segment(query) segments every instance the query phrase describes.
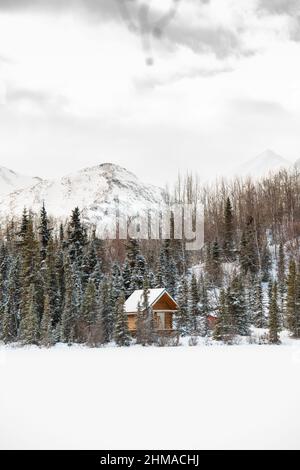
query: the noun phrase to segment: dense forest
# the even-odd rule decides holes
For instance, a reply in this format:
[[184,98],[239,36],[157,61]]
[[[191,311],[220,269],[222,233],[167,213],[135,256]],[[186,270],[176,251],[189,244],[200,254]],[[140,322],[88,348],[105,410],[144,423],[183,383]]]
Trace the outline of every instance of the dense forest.
[[[262,329],[261,342],[280,343],[280,330],[287,329],[293,337],[300,338],[300,175],[296,169],[290,172],[283,171],[258,181],[246,180],[220,181],[212,185],[202,185],[190,175],[179,179],[172,190],[166,189],[166,202],[205,204],[205,246],[198,252],[189,252],[181,240],[99,240],[96,229],[85,224],[78,208],[74,208],[69,220],[61,223],[48,217],[45,204],[37,217],[25,208],[19,220],[8,220],[1,225],[0,268],[0,337],[6,343],[36,344],[48,347],[58,342],[86,344],[95,347],[113,341],[121,347],[133,343],[152,344],[157,342],[151,318],[151,309],[147,306],[148,288],[166,287],[180,305],[176,318],[176,328],[182,336],[199,337],[211,337],[216,340],[232,344],[240,336],[250,337],[253,327]],[[137,333],[134,341],[129,335],[123,302],[137,289],[143,289],[144,308],[138,316]],[[210,327],[208,320],[211,316],[215,317],[214,328]]]

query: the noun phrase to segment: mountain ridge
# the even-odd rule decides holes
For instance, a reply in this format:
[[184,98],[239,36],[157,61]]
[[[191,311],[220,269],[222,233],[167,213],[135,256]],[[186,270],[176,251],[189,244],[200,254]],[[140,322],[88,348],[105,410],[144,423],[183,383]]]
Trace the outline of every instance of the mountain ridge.
[[[132,172],[117,164],[107,162],[87,167],[55,179],[44,179],[37,177],[24,176],[12,170],[0,166],[0,219],[8,216],[19,218],[25,207],[37,215],[43,203],[45,203],[50,216],[66,219],[77,205],[80,209],[84,220],[88,223],[96,224],[105,222],[111,224],[117,205],[121,213],[131,215],[147,210],[151,207],[164,204],[164,190],[160,187],[144,183]],[[235,172],[235,176],[260,178],[283,168],[292,168],[296,166],[300,168],[300,158],[294,164],[272,150],[268,149],[257,156],[240,165]]]
[[136,175],[121,166],[110,163],[105,163],[89,167],[87,167],[57,179],[42,180],[32,186],[12,192],[1,199],[0,204],[0,216],[4,217],[8,214],[14,217],[19,217],[25,207],[35,214],[39,213],[41,207],[44,202],[51,217],[66,218],[77,205],[80,209],[84,220],[89,223],[96,224],[101,221],[110,224],[115,214],[114,210],[117,206],[122,214],[134,215],[162,202],[164,193],[162,189],[153,185],[146,184],[139,180]]
[[235,173],[236,176],[246,177],[248,176],[258,178],[265,176],[273,172],[275,172],[283,168],[292,168],[293,163],[272,150],[268,149],[251,159],[241,164],[236,168]]

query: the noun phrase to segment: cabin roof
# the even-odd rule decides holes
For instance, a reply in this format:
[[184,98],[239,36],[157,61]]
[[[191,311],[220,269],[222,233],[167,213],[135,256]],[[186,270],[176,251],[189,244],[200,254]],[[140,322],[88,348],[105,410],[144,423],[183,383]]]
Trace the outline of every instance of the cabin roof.
[[[139,302],[142,306],[143,302],[143,290],[137,290],[133,292],[133,293],[127,300],[125,303],[125,311],[128,315],[129,314],[137,313]],[[172,300],[176,305],[176,302],[172,297],[167,291],[165,288],[157,288],[155,289],[149,289],[149,304],[150,308],[154,304],[165,294],[167,294]]]

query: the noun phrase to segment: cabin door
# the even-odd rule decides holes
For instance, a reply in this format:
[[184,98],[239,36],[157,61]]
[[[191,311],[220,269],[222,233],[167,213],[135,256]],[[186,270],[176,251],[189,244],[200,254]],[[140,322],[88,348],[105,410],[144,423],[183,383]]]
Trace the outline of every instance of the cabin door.
[[163,312],[157,312],[157,326],[158,330],[164,330],[165,328],[165,313]]

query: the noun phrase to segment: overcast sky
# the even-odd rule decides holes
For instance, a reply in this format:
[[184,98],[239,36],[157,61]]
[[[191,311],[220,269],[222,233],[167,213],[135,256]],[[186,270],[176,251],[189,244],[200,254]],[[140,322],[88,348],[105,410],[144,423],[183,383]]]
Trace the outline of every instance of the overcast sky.
[[205,178],[209,174],[222,172],[270,148],[292,161],[300,157],[300,0],[0,0],[0,164],[21,172],[46,177],[58,176],[88,166],[106,162],[118,163],[133,171],[144,180],[158,184],[173,180],[179,170],[194,169]]

